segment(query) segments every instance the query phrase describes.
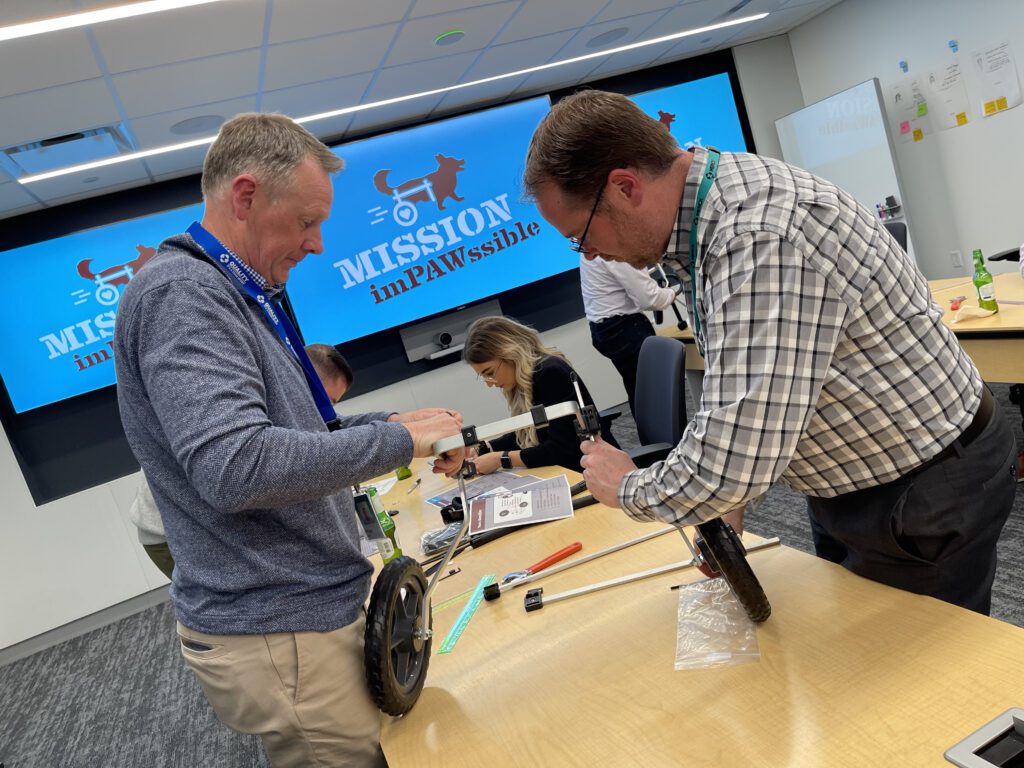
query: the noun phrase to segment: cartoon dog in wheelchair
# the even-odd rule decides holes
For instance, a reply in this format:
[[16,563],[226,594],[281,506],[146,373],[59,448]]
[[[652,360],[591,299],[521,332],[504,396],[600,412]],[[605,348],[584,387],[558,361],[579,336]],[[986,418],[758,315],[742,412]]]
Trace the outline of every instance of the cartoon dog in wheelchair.
[[449,198],[460,203],[464,198],[456,195],[457,176],[464,168],[464,160],[446,156],[440,153],[434,156],[438,166],[436,170],[422,177],[409,180],[395,187],[390,186],[387,178],[390,173],[390,169],[379,170],[374,176],[374,184],[377,190],[393,199],[396,204],[393,210],[393,216],[396,222],[403,226],[411,226],[417,219],[418,215],[415,203],[432,201],[436,203],[438,210],[445,210],[444,201]]

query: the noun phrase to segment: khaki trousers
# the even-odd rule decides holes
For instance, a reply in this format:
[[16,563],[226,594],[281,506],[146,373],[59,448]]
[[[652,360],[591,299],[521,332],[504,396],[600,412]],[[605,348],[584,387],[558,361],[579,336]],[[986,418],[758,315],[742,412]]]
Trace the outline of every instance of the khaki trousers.
[[380,714],[370,697],[365,680],[363,642],[366,615],[362,611],[354,623],[332,632],[304,632],[257,635],[208,635],[177,624],[181,653],[196,676],[215,713],[224,724],[240,732],[260,735],[273,767],[312,766],[387,766],[379,746]]

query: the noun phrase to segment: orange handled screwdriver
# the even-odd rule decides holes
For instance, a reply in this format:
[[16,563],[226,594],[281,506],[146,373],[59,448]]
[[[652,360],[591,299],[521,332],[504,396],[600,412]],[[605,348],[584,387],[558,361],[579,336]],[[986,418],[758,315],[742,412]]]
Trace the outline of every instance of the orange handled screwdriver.
[[504,584],[519,578],[523,578],[545,569],[565,558],[582,550],[582,542],[574,542],[532,565],[524,570],[511,572],[503,577],[502,582]]

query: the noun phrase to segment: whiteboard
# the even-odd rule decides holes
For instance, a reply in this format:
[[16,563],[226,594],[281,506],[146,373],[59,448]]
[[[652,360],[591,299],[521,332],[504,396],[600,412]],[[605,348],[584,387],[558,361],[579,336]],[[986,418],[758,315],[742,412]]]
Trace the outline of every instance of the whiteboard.
[[908,223],[908,253],[914,258],[911,229],[905,215],[905,205],[878,79],[871,79],[790,114],[775,121],[784,160],[831,182],[842,188],[872,212],[891,195],[902,205],[900,213],[886,219]]

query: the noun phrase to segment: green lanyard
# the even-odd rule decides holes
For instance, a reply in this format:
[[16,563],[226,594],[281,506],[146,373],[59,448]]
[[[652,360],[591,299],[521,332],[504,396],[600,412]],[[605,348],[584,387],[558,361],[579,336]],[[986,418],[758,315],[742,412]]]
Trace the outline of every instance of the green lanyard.
[[[696,280],[697,239],[699,219],[705,199],[715,179],[720,159],[720,152],[712,147],[707,147],[708,155],[703,176],[699,187],[694,205],[692,225],[689,242],[689,269],[691,281],[691,288],[692,312],[694,323],[694,335],[701,347],[704,345],[700,342],[701,325],[697,307]],[[705,352],[702,348],[701,353]]]

